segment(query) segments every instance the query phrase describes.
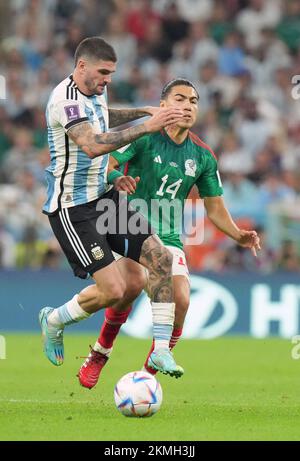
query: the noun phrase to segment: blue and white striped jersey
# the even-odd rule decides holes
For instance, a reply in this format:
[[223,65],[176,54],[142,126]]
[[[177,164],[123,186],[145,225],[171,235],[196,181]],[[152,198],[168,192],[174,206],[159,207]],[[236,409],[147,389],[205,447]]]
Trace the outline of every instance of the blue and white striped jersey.
[[106,89],[104,94],[100,96],[87,96],[81,93],[73,80],[72,76],[69,76],[56,87],[51,94],[47,105],[46,114],[48,133],[48,140],[50,151],[50,165],[46,168],[47,190],[47,200],[42,211],[47,214],[55,213],[58,209],[71,207],[95,200],[112,187],[107,184],[107,172],[109,153],[91,160],[68,136],[68,130],[76,124],[87,121],[93,125],[95,132],[102,133],[108,130],[108,110]]

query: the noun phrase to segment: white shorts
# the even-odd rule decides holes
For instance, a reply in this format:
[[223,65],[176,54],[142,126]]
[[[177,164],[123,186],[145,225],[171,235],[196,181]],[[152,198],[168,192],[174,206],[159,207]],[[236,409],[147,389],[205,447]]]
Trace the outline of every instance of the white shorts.
[[[172,254],[173,255],[172,274],[174,276],[180,275],[185,276],[188,280],[190,283],[189,271],[187,266],[185,253],[180,248],[166,245],[166,246]],[[113,252],[116,261],[117,261],[121,258],[123,258],[123,256],[118,254],[118,253]]]
[[177,247],[171,246],[167,246],[166,244],[166,246],[172,254],[173,255],[172,274],[174,276],[181,275],[187,277],[188,280],[190,280],[188,266],[187,267],[186,257],[184,251]]

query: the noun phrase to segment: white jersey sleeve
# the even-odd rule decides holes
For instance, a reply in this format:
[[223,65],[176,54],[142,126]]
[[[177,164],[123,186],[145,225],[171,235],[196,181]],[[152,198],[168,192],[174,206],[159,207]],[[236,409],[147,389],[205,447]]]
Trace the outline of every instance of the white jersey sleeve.
[[82,101],[70,100],[61,100],[56,102],[52,109],[52,115],[53,119],[52,122],[55,127],[55,122],[63,127],[66,132],[72,127],[79,123],[89,121],[88,117],[86,116],[84,103]]

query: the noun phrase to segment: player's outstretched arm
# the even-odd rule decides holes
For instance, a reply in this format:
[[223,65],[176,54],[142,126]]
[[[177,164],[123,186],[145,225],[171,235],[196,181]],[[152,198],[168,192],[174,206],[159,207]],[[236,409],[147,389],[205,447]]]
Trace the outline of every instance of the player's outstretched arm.
[[236,225],[231,216],[225,205],[222,197],[219,196],[215,197],[208,197],[204,198],[204,203],[207,213],[207,215],[210,220],[217,228],[236,241],[240,245],[244,247],[250,248],[253,254],[257,256],[256,251],[261,249],[260,244],[260,240],[257,234],[254,230],[249,231],[241,229]]
[[106,154],[130,143],[142,136],[146,134],[158,131],[162,128],[175,123],[183,117],[183,113],[181,109],[173,108],[160,108],[150,119],[140,124],[121,131],[104,133],[97,133],[93,130],[93,126],[89,123],[85,122],[78,124],[68,130],[68,135],[90,158],[94,158]]
[[110,108],[108,109],[109,115],[109,128],[113,128],[121,125],[141,118],[147,116],[151,116],[155,114],[159,109],[158,107],[147,106],[140,108],[132,108],[116,109]]

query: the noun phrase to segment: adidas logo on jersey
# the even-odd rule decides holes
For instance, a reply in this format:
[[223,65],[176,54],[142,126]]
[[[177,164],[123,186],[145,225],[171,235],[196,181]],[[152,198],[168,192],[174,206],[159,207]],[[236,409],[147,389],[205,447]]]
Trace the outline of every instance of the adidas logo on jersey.
[[162,164],[162,161],[160,155],[159,155],[154,158],[154,162]]

